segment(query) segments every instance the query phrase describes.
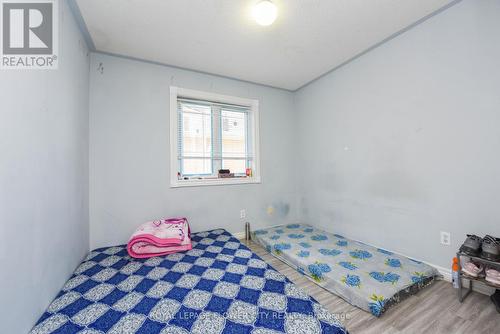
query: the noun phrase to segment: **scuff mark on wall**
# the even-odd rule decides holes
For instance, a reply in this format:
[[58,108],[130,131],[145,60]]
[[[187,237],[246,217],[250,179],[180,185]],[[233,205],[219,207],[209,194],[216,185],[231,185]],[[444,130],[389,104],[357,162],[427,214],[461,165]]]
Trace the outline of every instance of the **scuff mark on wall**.
[[276,202],[268,206],[266,210],[268,215],[272,216],[276,216],[278,218],[284,218],[288,216],[290,212],[290,205],[287,203],[283,202],[279,201],[281,202]]
[[102,62],[100,62],[98,66],[97,71],[102,75],[104,72],[104,66]]

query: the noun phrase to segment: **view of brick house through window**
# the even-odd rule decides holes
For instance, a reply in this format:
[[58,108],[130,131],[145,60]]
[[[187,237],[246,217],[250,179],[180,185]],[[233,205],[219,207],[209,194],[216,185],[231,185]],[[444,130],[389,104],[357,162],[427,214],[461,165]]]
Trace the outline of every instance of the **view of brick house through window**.
[[261,183],[259,150],[260,146],[259,135],[259,104],[258,100],[187,89],[171,86],[170,91],[170,146],[171,150],[170,173],[172,187],[257,183]]
[[245,175],[251,159],[248,148],[249,139],[248,132],[248,110],[234,106],[205,105],[179,99],[178,105],[179,115],[179,132],[180,171],[183,176],[204,176],[217,175],[219,169],[228,169],[236,175]]

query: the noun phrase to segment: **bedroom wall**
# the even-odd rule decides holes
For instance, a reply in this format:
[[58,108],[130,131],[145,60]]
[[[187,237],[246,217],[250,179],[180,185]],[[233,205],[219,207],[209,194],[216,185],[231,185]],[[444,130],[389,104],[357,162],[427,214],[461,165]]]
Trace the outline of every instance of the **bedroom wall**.
[[27,333],[88,251],[88,105],[89,65],[88,50],[65,1],[60,1],[59,70],[1,70],[0,77],[0,266],[0,333]]
[[[500,0],[465,0],[298,91],[295,96],[300,132],[299,166],[303,172],[299,189],[300,216],[303,220],[328,230],[449,268],[452,256],[464,240],[466,233],[500,235],[500,130]],[[451,231],[451,246],[440,245],[440,231]]]
[[[91,54],[90,93],[90,248],[125,243],[138,225],[148,220],[172,216],[187,216],[194,232],[221,227],[233,232],[245,231],[243,222],[240,218],[240,209],[246,209],[248,219],[254,227],[269,225],[296,219],[295,206],[296,191],[293,172],[294,146],[290,145],[295,135],[295,123],[292,94],[286,91],[180,69],[100,54]],[[261,184],[170,188],[169,115],[169,85],[192,89],[260,100]],[[273,215],[267,215],[267,208],[270,204],[276,209]]]

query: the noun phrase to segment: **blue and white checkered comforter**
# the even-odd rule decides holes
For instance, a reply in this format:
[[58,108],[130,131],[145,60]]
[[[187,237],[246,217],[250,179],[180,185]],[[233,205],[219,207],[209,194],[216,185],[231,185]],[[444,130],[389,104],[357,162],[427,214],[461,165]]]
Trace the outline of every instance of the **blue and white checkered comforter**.
[[92,251],[74,273],[31,331],[32,334],[61,333],[83,333],[87,334],[108,333],[201,333],[205,334],[220,333],[256,333],[260,334],[283,333],[346,333],[335,317],[281,274],[275,270],[225,230],[220,229],[193,235],[193,249],[186,252],[147,259],[134,259],[128,256],[125,246],[103,248]]

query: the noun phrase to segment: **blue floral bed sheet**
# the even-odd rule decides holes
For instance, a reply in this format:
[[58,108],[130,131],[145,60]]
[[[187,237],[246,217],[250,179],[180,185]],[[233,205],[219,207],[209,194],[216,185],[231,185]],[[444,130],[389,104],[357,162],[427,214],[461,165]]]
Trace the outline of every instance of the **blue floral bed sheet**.
[[128,256],[125,245],[98,249],[90,252],[33,328],[30,334],[69,333],[93,334],[114,333],[180,334],[187,333],[218,334],[275,334],[279,333],[300,334],[347,334],[336,317],[259,257],[228,232],[222,229],[197,233],[192,236],[193,250],[147,259],[134,259]]
[[253,231],[252,239],[262,245],[269,252],[276,257],[292,266],[324,288],[341,297],[349,303],[369,312],[378,317],[382,315],[388,308],[430,284],[440,274],[436,269],[419,261],[359,242],[348,239],[340,235],[328,233],[304,224],[289,224]]

